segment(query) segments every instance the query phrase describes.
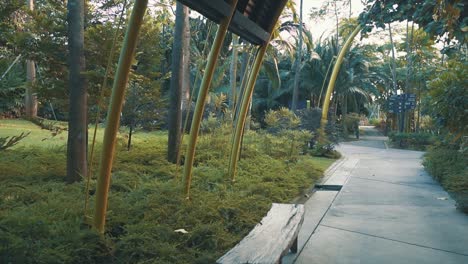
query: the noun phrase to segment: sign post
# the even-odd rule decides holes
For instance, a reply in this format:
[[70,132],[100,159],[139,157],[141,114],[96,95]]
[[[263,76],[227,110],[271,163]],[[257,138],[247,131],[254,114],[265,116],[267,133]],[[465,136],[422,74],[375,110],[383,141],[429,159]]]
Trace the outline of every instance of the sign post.
[[399,131],[403,133],[404,127],[404,122],[405,112],[410,110],[414,110],[416,107],[416,96],[417,95],[408,93],[409,94],[391,95],[391,96],[388,100],[388,113],[400,114],[401,118],[400,117]]

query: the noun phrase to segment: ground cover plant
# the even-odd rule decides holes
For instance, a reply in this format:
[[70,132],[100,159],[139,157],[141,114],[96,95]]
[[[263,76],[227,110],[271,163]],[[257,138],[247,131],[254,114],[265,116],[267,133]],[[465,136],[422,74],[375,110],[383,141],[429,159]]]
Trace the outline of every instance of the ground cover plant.
[[[229,135],[226,128],[221,127],[201,137],[199,145],[192,187],[192,199],[187,201],[182,193],[181,169],[166,160],[167,136],[166,132],[136,132],[132,150],[126,151],[126,134],[121,133],[118,140],[119,146],[113,174],[109,203],[108,220],[105,236],[101,237],[89,227],[90,219],[83,216],[85,181],[65,185],[66,138],[46,137],[51,134],[26,121],[10,120],[0,120],[2,135],[20,131],[30,131],[31,135],[9,150],[0,151],[0,263],[212,263],[245,236],[266,213],[272,202],[289,202],[312,184],[333,161],[329,159],[302,155],[302,145],[293,142],[294,149],[285,149],[283,142],[292,142],[288,135],[274,135],[250,131],[246,134],[242,151],[237,180],[233,186],[226,178]],[[89,190],[91,206],[94,202],[94,187]],[[99,156],[100,147],[98,142],[96,162]],[[85,213],[92,216],[92,207]],[[188,232],[174,232],[180,228]],[[90,186],[95,186],[94,178]]]

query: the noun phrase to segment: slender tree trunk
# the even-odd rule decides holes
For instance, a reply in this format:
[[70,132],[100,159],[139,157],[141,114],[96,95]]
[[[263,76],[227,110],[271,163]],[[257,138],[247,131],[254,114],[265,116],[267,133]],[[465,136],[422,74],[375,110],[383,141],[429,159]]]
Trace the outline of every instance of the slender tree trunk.
[[234,112],[236,105],[236,101],[237,93],[236,95],[237,87],[237,75],[238,53],[238,49],[237,47],[239,38],[237,35],[233,35],[232,42],[232,58],[230,68],[230,82],[231,90],[229,102],[230,102],[231,110],[232,114],[234,114]]
[[339,50],[339,22],[338,11],[337,4],[336,0],[332,2],[334,3],[334,10],[336,22],[336,54],[338,54]]
[[393,37],[391,29],[391,25],[389,22],[388,26],[389,30],[390,42],[391,46],[392,62],[391,66],[392,64],[391,71],[392,75],[393,91],[395,95],[397,91],[397,87],[396,70],[396,66],[395,51],[394,46]]
[[131,143],[132,137],[134,126],[133,122],[130,123],[129,131],[129,135],[127,147],[127,151],[130,151],[131,147]]
[[[35,62],[31,60],[26,60],[26,66],[27,82],[25,94],[25,109],[26,117],[33,118],[37,116],[37,107],[38,109],[37,97],[34,91],[36,80],[36,73]],[[34,11],[34,0],[27,0],[29,10]]]
[[67,5],[68,11],[68,34],[69,56],[69,82],[70,100],[68,130],[67,157],[67,181],[71,183],[77,181],[86,176],[87,168],[87,86],[86,79],[83,73],[85,69],[84,40],[84,0],[69,0]]
[[296,57],[294,73],[295,73],[294,79],[294,83],[292,100],[291,109],[292,111],[296,111],[297,109],[298,100],[299,96],[299,89],[300,73],[302,57],[303,34],[303,0],[300,0],[300,10],[299,31],[299,38],[298,45],[296,53]]
[[352,15],[352,0],[349,0],[349,17],[348,18],[350,19]]
[[[414,91],[411,86],[413,82],[412,78],[413,66],[412,56],[413,50],[413,43],[414,25],[414,21],[412,24],[411,29],[411,33],[409,33],[409,28],[408,26],[409,22],[407,22],[407,29],[406,27],[407,33],[406,41],[407,47],[406,46],[407,54],[407,67],[406,72],[407,70],[406,85],[405,83],[407,93],[413,93]],[[411,128],[414,127],[414,110],[410,110],[406,112],[407,116],[406,117],[407,122],[406,123],[406,130],[407,132],[411,132]]]
[[179,149],[180,147],[180,139],[182,119],[181,102],[182,98],[183,76],[182,72],[183,70],[183,54],[184,24],[188,15],[188,8],[184,7],[184,5],[177,1],[175,28],[172,55],[172,70],[170,92],[170,104],[168,120],[168,161],[176,164]]
[[347,136],[347,124],[345,120],[348,110],[348,98],[346,94],[344,94],[343,97],[342,113],[343,125],[343,129],[346,136]]
[[182,51],[183,60],[182,71],[183,76],[182,97],[182,112],[190,111],[190,106],[191,102],[189,102],[190,96],[190,82],[191,84],[190,75],[190,37],[191,39],[190,30],[190,23],[189,19],[190,9],[184,5],[184,13],[186,13],[184,20],[184,36],[182,46],[183,46]]
[[[392,56],[391,65],[392,81],[393,87],[393,94],[397,94],[397,90],[398,90],[397,86],[396,67],[395,50],[394,46],[393,37],[391,29],[391,24],[389,23],[388,25],[389,29],[389,33],[391,48],[391,52]],[[392,130],[394,130],[396,126],[396,124],[398,124],[400,123],[398,119],[398,113],[394,113],[392,121]]]

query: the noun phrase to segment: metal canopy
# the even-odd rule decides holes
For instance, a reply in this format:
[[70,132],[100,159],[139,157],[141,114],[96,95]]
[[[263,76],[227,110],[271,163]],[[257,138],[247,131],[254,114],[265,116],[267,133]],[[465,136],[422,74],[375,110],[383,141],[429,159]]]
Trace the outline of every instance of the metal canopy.
[[[236,11],[229,27],[229,30],[238,35],[247,41],[253,44],[259,45],[267,42],[276,21],[272,21],[276,18],[277,13],[282,11],[284,4],[287,0],[238,0]],[[209,19],[217,23],[223,18],[230,15],[230,9],[229,0],[178,0],[182,3],[192,9],[197,11]]]

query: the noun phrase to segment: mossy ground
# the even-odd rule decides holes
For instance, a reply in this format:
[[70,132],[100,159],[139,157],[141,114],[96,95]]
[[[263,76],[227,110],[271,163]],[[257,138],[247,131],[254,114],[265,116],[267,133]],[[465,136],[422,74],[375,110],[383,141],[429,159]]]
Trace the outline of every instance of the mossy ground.
[[[0,136],[15,135],[25,131],[31,131],[31,135],[13,148],[0,153],[0,258],[0,263],[212,263],[245,236],[266,213],[272,202],[288,202],[313,183],[334,160],[299,154],[300,150],[283,149],[288,145],[288,139],[250,131],[246,135],[237,177],[234,186],[226,179],[229,147],[229,135],[224,128],[202,137],[199,142],[190,200],[186,200],[182,190],[181,169],[166,161],[167,134],[163,132],[135,133],[132,151],[126,151],[125,133],[120,133],[118,151],[114,165],[105,238],[102,238],[89,227],[94,202],[95,180],[91,181],[90,202],[91,207],[86,213],[89,218],[84,218],[85,183],[64,184],[66,160],[66,131],[52,138],[50,133],[26,121],[16,120],[0,120]],[[173,232],[182,228],[190,232],[186,234]],[[98,141],[96,160],[99,156],[100,148]],[[102,138],[102,131],[99,131],[98,139]]]

